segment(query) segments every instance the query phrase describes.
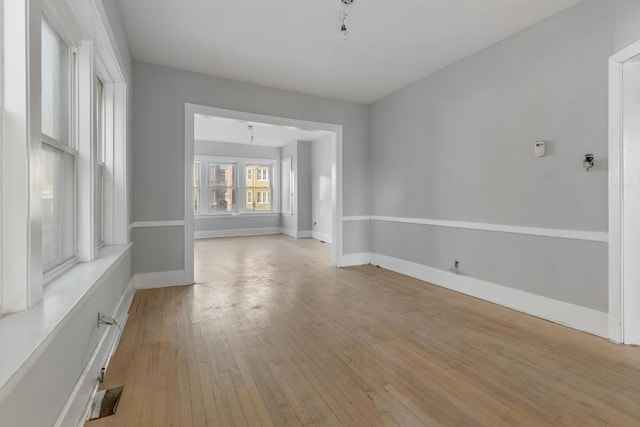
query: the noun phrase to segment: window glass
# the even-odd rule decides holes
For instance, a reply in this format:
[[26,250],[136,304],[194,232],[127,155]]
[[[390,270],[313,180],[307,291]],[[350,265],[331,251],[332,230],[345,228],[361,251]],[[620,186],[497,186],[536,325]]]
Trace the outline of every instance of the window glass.
[[209,163],[208,168],[208,213],[231,212],[237,211],[236,190],[236,164]]
[[75,257],[76,253],[76,241],[75,218],[76,207],[75,194],[75,174],[76,152],[70,145],[69,130],[70,126],[69,103],[70,96],[69,49],[43,18],[42,24],[41,74],[42,80],[42,129],[43,138],[41,146],[42,212],[42,241],[43,273],[45,274]]
[[193,191],[194,209],[194,213],[200,212],[200,181],[199,177],[200,173],[200,162],[194,162],[193,171]]
[[69,145],[69,49],[62,40],[43,18],[42,23],[42,100],[41,104],[42,118],[42,132],[46,135],[63,144]]
[[[247,197],[245,209],[248,211],[272,211],[270,194],[271,192],[271,185],[270,174],[271,166],[267,165],[256,165],[248,164],[245,166],[247,178],[245,185],[247,190],[247,194],[251,194],[251,197]],[[250,180],[249,177],[255,178]]]
[[63,151],[42,143],[42,228],[43,264],[45,273],[75,256],[75,184],[74,179],[75,157]]

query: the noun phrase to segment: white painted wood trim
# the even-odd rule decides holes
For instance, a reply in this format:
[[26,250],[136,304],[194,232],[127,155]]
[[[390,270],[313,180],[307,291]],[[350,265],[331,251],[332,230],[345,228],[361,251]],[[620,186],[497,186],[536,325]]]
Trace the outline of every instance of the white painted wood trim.
[[640,285],[637,279],[640,275],[637,260],[640,253],[636,237],[638,230],[634,216],[640,207],[635,187],[636,177],[625,166],[627,156],[636,157],[636,146],[639,130],[635,120],[625,120],[625,117],[635,117],[639,107],[635,97],[624,97],[625,91],[635,94],[638,86],[638,59],[640,55],[640,40],[613,55],[609,61],[609,185],[608,189],[609,199],[609,310],[610,316],[609,337],[612,341],[630,344],[640,344],[640,315],[638,308],[637,297],[640,293]]
[[344,217],[343,220],[345,222],[351,222],[364,221],[368,221],[372,219],[372,217],[370,216],[347,216],[349,217]]
[[322,241],[328,243],[332,243],[332,235],[328,233],[322,233],[314,231],[312,231],[311,234],[311,238]]
[[128,311],[133,300],[134,292],[134,280],[131,278],[113,313],[114,318],[118,321],[120,327],[115,326],[105,327],[97,346],[88,362],[54,425],[58,427],[75,425],[83,426],[88,416],[92,401],[99,384],[97,378],[102,367],[108,367],[109,362],[116,349],[128,318]]
[[369,220],[376,221],[402,223],[466,229],[538,236],[547,237],[569,239],[602,242],[608,242],[608,232],[576,230],[557,229],[507,225],[483,223],[460,221],[419,218],[393,217],[389,216],[359,216],[355,217],[345,217],[343,221],[364,221]]
[[372,253],[355,253],[353,254],[347,254],[343,255],[342,262],[338,267],[350,267],[354,266],[367,265],[371,263],[371,259]]
[[624,342],[622,315],[623,307],[622,280],[623,263],[622,252],[622,198],[623,190],[622,185],[623,181],[622,170],[622,116],[623,64],[611,56],[609,63],[609,143],[608,147],[609,169],[608,191],[609,215],[609,239],[608,260],[609,282],[608,292],[609,310],[609,339],[616,342]]
[[167,221],[144,221],[134,222],[129,225],[129,230],[137,228],[165,227],[169,227],[184,226],[186,221],[182,220],[169,220]]
[[293,238],[297,238],[297,230],[284,228],[280,228],[280,233]]
[[297,232],[297,238],[311,238],[312,236],[312,231],[310,230],[301,230]]
[[237,237],[250,236],[267,235],[280,234],[282,230],[278,227],[265,227],[263,228],[248,228],[242,229],[220,230],[197,231],[193,234],[195,239],[219,238],[222,237]]
[[81,309],[87,298],[95,292],[101,278],[110,276],[131,251],[131,244],[127,245],[103,247],[99,258],[91,263],[80,263],[60,278],[55,279],[45,290],[45,298],[56,299],[56,304],[39,304],[31,309],[12,314],[0,321],[0,341],[19,334],[23,339],[13,341],[12,346],[2,350],[3,362],[0,366],[0,402],[2,402],[34,365],[74,315]]
[[608,317],[607,313],[560,301],[470,277],[456,274],[400,259],[377,254],[371,254],[371,263],[396,272],[442,287],[494,303],[528,314],[558,323],[602,337],[608,337]]
[[184,284],[185,270],[176,270],[174,271],[169,271],[149,273],[140,274],[136,274],[134,280],[136,290],[137,289],[152,289],[176,286],[192,285],[193,283]]
[[313,233],[309,230],[300,230],[300,231],[292,229],[280,228],[280,233],[288,236],[294,238],[311,238]]

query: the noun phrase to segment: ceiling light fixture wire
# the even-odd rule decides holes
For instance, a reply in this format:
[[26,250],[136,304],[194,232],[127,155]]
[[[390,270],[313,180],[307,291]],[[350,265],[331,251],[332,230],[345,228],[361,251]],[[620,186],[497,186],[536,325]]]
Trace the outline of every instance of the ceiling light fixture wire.
[[349,17],[347,12],[349,8],[353,3],[354,0],[341,0],[342,4],[340,8],[339,15],[341,37],[343,40],[347,40],[348,34],[348,30],[346,24],[346,19]]

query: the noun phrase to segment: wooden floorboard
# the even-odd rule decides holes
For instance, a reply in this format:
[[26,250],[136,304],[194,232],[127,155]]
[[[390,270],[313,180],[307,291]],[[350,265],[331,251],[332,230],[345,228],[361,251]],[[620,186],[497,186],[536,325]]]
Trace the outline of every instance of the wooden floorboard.
[[86,424],[92,427],[117,426],[338,426],[543,426],[635,426],[640,425],[640,349],[612,344],[602,339],[372,266],[337,269],[330,266],[330,246],[311,239],[297,240],[282,236],[212,239],[196,241],[196,286],[136,291],[125,330],[101,388],[125,385],[117,414]]

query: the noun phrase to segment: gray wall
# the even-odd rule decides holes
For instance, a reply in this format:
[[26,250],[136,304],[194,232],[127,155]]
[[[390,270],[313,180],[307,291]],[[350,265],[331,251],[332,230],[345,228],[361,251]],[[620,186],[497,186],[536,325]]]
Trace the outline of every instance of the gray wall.
[[[343,125],[343,147],[344,215],[365,215],[369,210],[369,150],[368,107],[363,105],[306,95],[178,70],[134,61],[134,100],[133,193],[133,221],[184,220],[184,104],[189,103],[268,115]],[[154,265],[174,264],[177,259],[183,268],[183,248],[173,240],[174,234],[169,231],[170,227],[156,227],[145,233],[134,233],[134,271],[140,273],[169,270],[140,264],[138,256],[148,250],[152,255],[158,248],[152,244],[161,242],[172,251],[158,253]],[[354,242],[345,239],[345,247],[362,249],[369,246],[366,241]]]
[[[220,216],[216,217],[210,216],[195,216],[194,229],[197,237],[197,233],[226,230],[257,230],[267,228],[279,228],[280,224],[279,215],[275,214],[267,216]],[[272,159],[279,164],[281,148],[277,147],[267,147],[245,144],[228,143],[204,141],[195,141],[195,145],[194,149],[195,155],[209,155],[227,157]]]
[[311,193],[312,189],[311,172],[311,143],[307,141],[298,141],[297,177],[296,188],[298,231],[310,232],[312,228],[312,197]]
[[[570,9],[454,64],[372,105],[372,161],[373,215],[438,219],[577,230],[607,231],[607,137],[608,79],[607,58],[614,52],[615,14],[613,3],[601,0],[587,0]],[[371,251],[447,270],[457,258],[465,274],[492,282],[600,310],[607,311],[607,244],[465,230],[373,222]],[[595,153],[597,166],[587,174],[582,168],[580,159],[586,153]],[[547,156],[536,159],[533,154],[534,142],[539,139],[548,141]]]
[[205,141],[195,141],[194,152],[197,155],[207,155],[227,157],[257,158],[276,159],[280,159],[281,147],[269,147],[245,144],[229,143]]
[[306,141],[298,141],[282,147],[281,157],[284,158],[291,157],[292,171],[293,171],[294,189],[293,211],[292,215],[281,215],[281,227],[290,233],[311,232],[311,143]]
[[640,40],[640,1],[636,0],[615,0],[616,16],[615,50],[618,51],[639,40]]
[[328,237],[332,235],[332,194],[331,189],[332,167],[332,148],[333,140],[332,136],[327,136],[311,142],[311,176],[312,216],[312,231]]

